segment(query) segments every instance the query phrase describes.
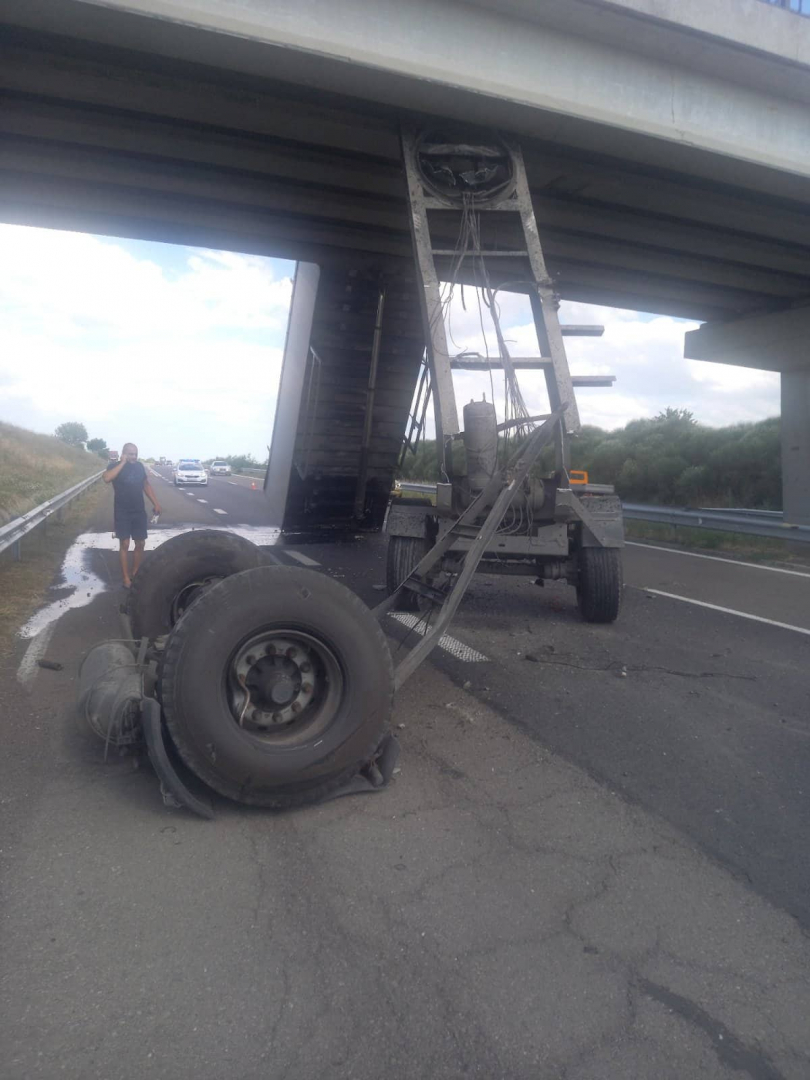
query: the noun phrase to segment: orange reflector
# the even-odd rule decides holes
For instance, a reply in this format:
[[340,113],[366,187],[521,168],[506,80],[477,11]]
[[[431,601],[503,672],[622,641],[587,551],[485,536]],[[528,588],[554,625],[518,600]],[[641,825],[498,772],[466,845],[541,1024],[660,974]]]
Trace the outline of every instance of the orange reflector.
[[569,470],[569,480],[570,484],[589,484],[588,475],[587,471],[581,470]]

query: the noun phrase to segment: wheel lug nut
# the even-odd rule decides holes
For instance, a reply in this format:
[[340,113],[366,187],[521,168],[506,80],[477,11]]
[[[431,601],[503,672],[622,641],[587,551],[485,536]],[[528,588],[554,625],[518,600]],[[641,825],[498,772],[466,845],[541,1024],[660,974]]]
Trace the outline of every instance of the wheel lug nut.
[[308,683],[303,683],[300,690],[304,693],[310,693],[312,690],[312,686]]
[[298,701],[294,701],[291,706],[293,713],[300,713],[302,706]]
[[300,672],[307,673],[311,671],[311,665],[309,662],[305,662],[300,665]]
[[252,712],[252,718],[254,721],[258,721],[262,718],[262,713],[260,709],[256,708]]
[[273,722],[280,723],[283,719],[283,714],[280,712],[275,712],[272,716]]
[[295,647],[291,647],[286,650],[286,657],[291,659],[297,654],[297,650]]
[[256,661],[256,657],[251,654],[246,657],[246,659],[247,663],[252,666]]

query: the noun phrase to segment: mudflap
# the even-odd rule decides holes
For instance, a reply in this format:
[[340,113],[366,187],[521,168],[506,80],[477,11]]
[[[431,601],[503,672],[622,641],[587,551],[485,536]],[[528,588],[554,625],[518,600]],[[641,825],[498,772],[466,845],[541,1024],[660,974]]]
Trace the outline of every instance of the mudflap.
[[342,787],[333,792],[322,801],[330,801],[348,795],[380,791],[388,786],[400,757],[400,747],[398,739],[392,733],[386,733],[371,760],[349,781]]
[[214,812],[212,804],[207,800],[192,793],[182,779],[171,761],[164,739],[160,704],[154,698],[144,697],[141,703],[141,723],[149,759],[159,779],[162,798],[165,805],[176,808],[184,807],[194,813],[208,820],[213,820]]

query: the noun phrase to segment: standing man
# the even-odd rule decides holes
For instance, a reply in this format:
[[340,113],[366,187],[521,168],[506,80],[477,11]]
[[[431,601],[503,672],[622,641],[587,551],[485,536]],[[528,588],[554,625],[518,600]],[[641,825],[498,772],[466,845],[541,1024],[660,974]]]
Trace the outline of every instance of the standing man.
[[132,576],[136,574],[143,558],[147,533],[147,519],[143,495],[147,497],[153,505],[155,514],[160,514],[161,509],[150,485],[144,465],[138,461],[138,450],[134,443],[126,443],[122,449],[120,461],[109,464],[103,478],[106,483],[112,483],[114,490],[114,512],[115,534],[120,543],[120,556],[124,587],[129,588],[131,584],[128,554],[131,539],[135,541]]

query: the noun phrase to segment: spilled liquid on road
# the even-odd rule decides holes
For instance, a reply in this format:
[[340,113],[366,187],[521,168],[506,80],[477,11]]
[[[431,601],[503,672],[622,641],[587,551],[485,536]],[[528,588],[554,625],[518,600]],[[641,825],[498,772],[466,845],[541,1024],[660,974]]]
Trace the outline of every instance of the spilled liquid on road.
[[[102,533],[85,533],[78,536],[66,553],[60,572],[62,580],[51,588],[60,596],[34,614],[19,631],[20,636],[27,639],[34,638],[68,611],[88,605],[101,593],[120,586],[120,582],[105,580],[91,567],[91,554],[92,550],[118,551],[118,543],[108,532]],[[246,525],[223,528],[207,525],[203,529],[234,533],[260,546],[273,546],[279,542],[280,529]],[[157,529],[150,532],[147,553],[174,536],[197,530],[184,527]]]

